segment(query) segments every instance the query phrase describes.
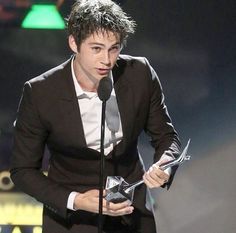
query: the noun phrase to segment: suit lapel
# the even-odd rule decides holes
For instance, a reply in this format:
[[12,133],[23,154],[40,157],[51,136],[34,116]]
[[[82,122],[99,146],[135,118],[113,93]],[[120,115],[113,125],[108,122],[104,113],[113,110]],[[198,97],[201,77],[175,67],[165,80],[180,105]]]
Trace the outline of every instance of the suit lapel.
[[117,66],[114,67],[113,72],[114,86],[116,94],[117,102],[121,118],[122,127],[123,133],[123,139],[119,145],[118,143],[117,151],[118,153],[122,153],[131,139],[133,130],[134,120],[134,107],[133,103],[134,103],[133,99],[134,99],[133,91],[128,82],[127,78],[123,72],[125,68],[126,65],[127,64],[121,61],[118,61]]
[[78,145],[78,143],[80,147],[87,147],[86,142],[84,134],[83,126],[78,102],[72,77],[71,68],[71,58],[70,60],[66,62],[64,67],[59,78],[58,86],[59,86],[58,90],[59,90],[60,107],[61,107],[66,116],[66,126],[70,132],[72,136],[74,143]]

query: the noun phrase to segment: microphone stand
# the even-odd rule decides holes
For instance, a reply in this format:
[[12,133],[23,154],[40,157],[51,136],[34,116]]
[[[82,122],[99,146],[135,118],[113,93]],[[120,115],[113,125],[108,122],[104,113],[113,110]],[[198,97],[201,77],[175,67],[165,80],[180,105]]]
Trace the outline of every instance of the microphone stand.
[[99,186],[99,207],[98,226],[98,233],[102,233],[103,223],[103,202],[104,178],[104,144],[105,124],[105,118],[106,102],[110,97],[112,89],[112,83],[110,78],[108,77],[104,77],[104,78],[100,80],[97,91],[99,99],[102,101],[102,107],[101,126],[101,133],[100,156],[100,167]]
[[102,101],[102,109],[101,126],[101,139],[100,150],[101,154],[100,161],[100,168],[99,185],[99,216],[98,233],[102,233],[103,223],[103,199],[104,181],[104,143],[105,125],[105,117],[106,101]]

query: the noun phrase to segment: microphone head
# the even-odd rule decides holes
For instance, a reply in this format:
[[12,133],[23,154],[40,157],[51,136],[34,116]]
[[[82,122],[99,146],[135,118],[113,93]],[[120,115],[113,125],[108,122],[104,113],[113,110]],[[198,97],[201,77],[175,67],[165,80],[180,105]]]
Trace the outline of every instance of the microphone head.
[[98,96],[101,101],[107,101],[110,97],[112,89],[112,82],[110,78],[109,77],[105,77],[101,79],[98,86],[97,92]]

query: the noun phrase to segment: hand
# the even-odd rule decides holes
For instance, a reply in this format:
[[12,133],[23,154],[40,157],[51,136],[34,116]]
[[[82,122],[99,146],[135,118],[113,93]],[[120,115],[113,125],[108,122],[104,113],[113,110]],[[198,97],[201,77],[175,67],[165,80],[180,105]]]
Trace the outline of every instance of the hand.
[[[94,189],[88,191],[84,193],[78,193],[75,198],[74,204],[74,208],[78,210],[83,210],[94,213],[98,213],[99,211],[99,190]],[[130,214],[133,212],[134,207],[130,206],[128,202],[116,203],[116,204],[106,201],[103,197],[103,214],[113,216],[118,216]],[[104,190],[104,194],[105,196],[105,192]]]
[[[149,169],[143,176],[144,183],[150,188],[157,188],[165,184],[169,180],[170,176],[170,175],[160,169],[159,165],[162,163],[158,162],[154,164],[153,164]],[[163,160],[162,162],[164,162]]]

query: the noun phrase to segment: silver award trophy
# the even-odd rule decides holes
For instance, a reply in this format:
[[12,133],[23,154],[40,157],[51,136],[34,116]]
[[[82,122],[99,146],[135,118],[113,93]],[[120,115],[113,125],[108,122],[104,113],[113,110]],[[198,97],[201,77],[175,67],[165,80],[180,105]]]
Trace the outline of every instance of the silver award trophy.
[[[144,181],[142,180],[136,182],[131,184],[127,183],[122,177],[118,176],[108,176],[106,181],[106,185],[105,190],[106,188],[106,194],[105,199],[108,201],[115,203],[119,203],[124,201],[128,201],[131,205],[133,201],[134,192],[136,187],[144,183]],[[190,142],[190,138],[187,144],[180,156],[175,159],[172,160],[164,163],[160,165],[160,169],[163,170],[173,166],[182,164],[185,161],[190,159],[191,158],[187,153]]]

